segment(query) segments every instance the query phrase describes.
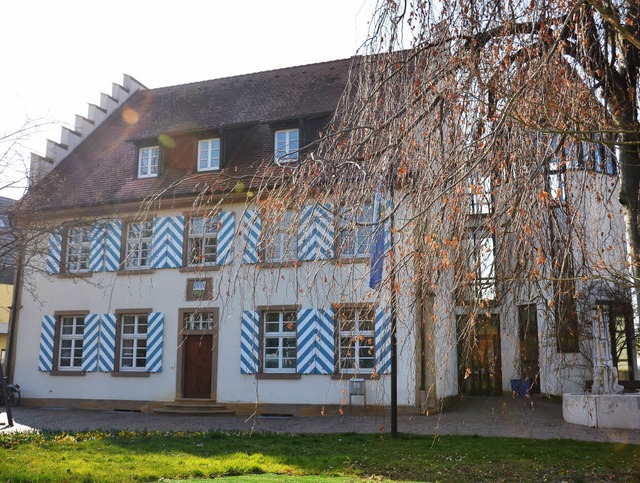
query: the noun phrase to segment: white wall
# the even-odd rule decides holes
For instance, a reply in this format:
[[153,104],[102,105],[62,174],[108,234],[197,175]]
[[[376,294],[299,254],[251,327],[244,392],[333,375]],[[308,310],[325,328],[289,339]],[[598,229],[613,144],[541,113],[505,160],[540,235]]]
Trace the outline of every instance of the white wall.
[[[255,376],[240,374],[240,324],[242,311],[254,309],[258,306],[298,304],[302,307],[330,307],[337,303],[372,303],[382,306],[387,305],[386,294],[382,299],[368,288],[368,263],[346,263],[341,267],[334,261],[319,263],[302,261],[296,268],[256,270],[254,265],[241,266],[244,241],[240,235],[234,246],[234,261],[220,270],[198,274],[182,272],[178,269],[157,269],[149,274],[122,274],[102,272],[76,279],[44,274],[44,257],[39,260],[41,270],[26,269],[32,290],[23,290],[18,332],[18,347],[15,364],[15,381],[20,383],[25,398],[51,398],[168,401],[174,400],[176,387],[178,328],[178,312],[180,308],[216,307],[220,309],[218,356],[217,399],[221,402],[254,403],[340,404],[344,400],[348,401],[346,381],[334,380],[328,375],[302,375],[299,380],[257,380]],[[59,311],[83,310],[92,313],[112,313],[117,310],[143,308],[165,314],[162,372],[143,377],[114,377],[109,373],[87,373],[83,376],[55,376],[37,370],[42,316]],[[398,378],[399,382],[398,404],[414,404],[415,373],[413,327],[414,315],[410,292],[411,269],[405,267],[402,274],[398,337],[400,350]],[[186,280],[198,276],[213,277],[214,300],[203,302],[189,302],[185,300]],[[367,381],[367,402],[388,403],[390,395],[390,376],[384,375],[378,380]],[[239,204],[222,208],[234,212],[235,228],[239,228],[244,206]],[[183,214],[179,211],[163,212],[162,216]]]

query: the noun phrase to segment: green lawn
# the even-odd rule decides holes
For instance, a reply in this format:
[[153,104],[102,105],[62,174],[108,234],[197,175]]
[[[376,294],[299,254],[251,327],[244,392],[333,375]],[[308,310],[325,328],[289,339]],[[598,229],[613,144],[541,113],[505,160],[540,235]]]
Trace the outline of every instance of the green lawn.
[[298,481],[410,481],[545,480],[549,481],[640,480],[640,446],[555,440],[550,441],[462,436],[401,436],[395,441],[387,435],[336,434],[326,435],[284,435],[257,433],[149,433],[89,431],[75,434],[54,433],[34,434],[0,434],[0,481],[153,481],[161,479],[204,479],[223,476],[236,477],[225,481],[287,482]]

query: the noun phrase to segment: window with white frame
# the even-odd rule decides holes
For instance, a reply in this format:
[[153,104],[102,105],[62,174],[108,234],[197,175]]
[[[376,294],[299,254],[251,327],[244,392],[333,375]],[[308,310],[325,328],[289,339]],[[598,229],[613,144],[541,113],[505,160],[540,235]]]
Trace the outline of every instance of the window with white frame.
[[68,272],[87,272],[89,269],[90,247],[91,239],[91,229],[88,227],[74,227],[68,229],[67,236],[66,259],[66,268]]
[[340,258],[366,258],[370,256],[374,230],[373,219],[373,208],[370,204],[365,206],[356,208],[343,208],[340,214],[338,226],[338,254]]
[[205,217],[191,218],[189,223],[188,242],[188,265],[193,266],[212,265],[216,264],[217,252],[218,218],[214,217]]
[[263,372],[286,372],[291,373],[296,372],[297,360],[297,341],[296,337],[297,323],[297,313],[294,309],[287,311],[268,311],[263,313],[263,356],[262,360]]
[[481,175],[476,172],[469,180],[470,204],[470,213],[475,215],[490,214],[492,210],[491,177],[487,175]]
[[548,173],[549,193],[552,199],[559,203],[564,204],[566,200],[566,189],[565,174],[566,168],[565,164],[556,158],[554,158],[549,162]]
[[264,258],[266,262],[277,263],[295,261],[297,258],[297,226],[296,213],[292,211],[287,211],[276,215],[267,224],[264,242]]
[[140,269],[149,268],[151,263],[152,247],[152,240],[153,224],[150,220],[145,222],[129,223],[127,227],[126,252],[125,268],[133,270]]
[[275,131],[274,137],[275,149],[275,158],[277,162],[282,163],[292,162],[298,160],[299,142],[299,130],[297,129],[288,129]]
[[159,146],[151,146],[149,147],[144,147],[139,149],[138,172],[138,178],[157,177],[159,170]]
[[58,370],[81,370],[82,365],[83,351],[84,321],[84,316],[61,316],[60,321],[59,335]]
[[362,307],[360,308],[343,308],[339,310],[337,315],[338,333],[338,352],[339,356],[338,363],[338,372],[343,373],[372,373],[375,366],[375,354],[374,313],[372,307]]
[[200,140],[198,146],[198,171],[220,170],[220,139],[217,138]]
[[124,371],[142,371],[146,369],[147,344],[148,314],[126,314],[121,316],[120,345],[119,370]]
[[494,241],[492,236],[482,233],[474,233],[470,235],[469,243],[470,245],[470,263],[469,270],[473,277],[472,282],[473,293],[472,296],[485,300],[494,300],[496,297],[496,282]]
[[184,329],[188,331],[210,331],[215,329],[215,316],[214,312],[201,312],[197,311],[195,312],[188,312],[184,314]]

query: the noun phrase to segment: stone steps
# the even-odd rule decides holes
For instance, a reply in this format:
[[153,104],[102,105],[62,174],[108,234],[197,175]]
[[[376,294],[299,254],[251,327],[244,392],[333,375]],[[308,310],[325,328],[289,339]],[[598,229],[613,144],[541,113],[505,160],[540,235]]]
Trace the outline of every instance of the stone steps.
[[178,399],[177,401],[166,403],[162,406],[154,409],[153,412],[160,414],[174,414],[198,416],[230,416],[235,415],[235,412],[227,408],[226,406],[207,399]]

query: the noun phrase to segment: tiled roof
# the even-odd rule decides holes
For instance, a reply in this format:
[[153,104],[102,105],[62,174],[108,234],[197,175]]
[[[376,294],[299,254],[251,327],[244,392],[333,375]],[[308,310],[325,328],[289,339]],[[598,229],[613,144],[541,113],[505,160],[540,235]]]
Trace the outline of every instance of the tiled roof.
[[[199,186],[229,180],[228,175],[253,175],[259,163],[272,154],[272,126],[280,122],[307,122],[317,129],[318,121],[327,122],[345,88],[352,59],[340,60],[174,86],[142,90],[135,93],[92,133],[43,180],[35,186],[26,197],[31,206],[46,210],[119,203],[141,200],[169,187],[171,196],[191,195]],[[214,173],[195,173],[196,139],[204,131],[220,132],[233,133],[234,142],[227,143],[230,150],[222,170]],[[156,141],[159,135],[167,135],[177,144],[175,149],[165,149],[162,174],[156,178],[137,179],[137,154],[140,143]]]

